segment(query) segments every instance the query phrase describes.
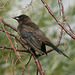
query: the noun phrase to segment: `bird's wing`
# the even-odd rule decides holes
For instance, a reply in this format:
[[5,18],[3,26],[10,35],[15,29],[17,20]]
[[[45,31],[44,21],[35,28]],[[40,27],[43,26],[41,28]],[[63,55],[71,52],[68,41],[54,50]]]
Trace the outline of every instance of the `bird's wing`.
[[29,45],[36,51],[41,54],[42,54],[41,47],[42,43],[36,36],[33,32],[29,32],[28,30],[28,32],[23,29],[22,31],[21,29],[21,34],[22,38],[26,40]]

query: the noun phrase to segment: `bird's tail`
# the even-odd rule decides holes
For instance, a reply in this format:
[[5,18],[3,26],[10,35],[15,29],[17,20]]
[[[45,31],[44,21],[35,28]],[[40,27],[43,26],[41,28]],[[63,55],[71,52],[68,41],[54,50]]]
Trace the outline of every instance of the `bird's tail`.
[[47,45],[51,47],[57,52],[60,54],[64,55],[65,57],[69,58],[67,55],[60,50],[50,42],[46,42],[46,46]]

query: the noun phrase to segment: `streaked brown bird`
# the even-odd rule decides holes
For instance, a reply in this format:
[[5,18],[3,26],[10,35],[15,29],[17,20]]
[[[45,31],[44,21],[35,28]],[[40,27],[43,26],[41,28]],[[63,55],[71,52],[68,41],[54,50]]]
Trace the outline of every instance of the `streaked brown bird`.
[[29,45],[29,46],[34,53],[35,53],[36,50],[41,56],[43,52],[44,53],[47,54],[46,51],[46,45],[51,47],[57,52],[60,54],[61,54],[67,57],[67,58],[69,57],[65,54],[54,45],[51,43],[51,42],[40,29],[34,22],[32,22],[30,18],[26,15],[19,15],[21,16],[17,16],[13,18],[18,21],[19,24],[17,28],[19,34],[22,41],[25,45]]

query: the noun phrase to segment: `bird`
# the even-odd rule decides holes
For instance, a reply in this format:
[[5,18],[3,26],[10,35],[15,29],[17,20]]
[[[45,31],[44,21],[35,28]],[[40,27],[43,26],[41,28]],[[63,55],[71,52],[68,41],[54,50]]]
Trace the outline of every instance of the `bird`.
[[38,52],[41,56],[43,53],[47,55],[46,48],[46,46],[52,47],[56,52],[63,55],[68,58],[69,58],[69,57],[54,45],[53,44],[41,30],[35,23],[31,21],[30,17],[24,14],[21,15],[13,17],[13,19],[17,20],[18,24],[17,28],[18,32],[19,35],[22,42],[26,45],[28,45],[29,48],[30,46],[30,51],[31,49],[34,54],[36,53],[34,52]]

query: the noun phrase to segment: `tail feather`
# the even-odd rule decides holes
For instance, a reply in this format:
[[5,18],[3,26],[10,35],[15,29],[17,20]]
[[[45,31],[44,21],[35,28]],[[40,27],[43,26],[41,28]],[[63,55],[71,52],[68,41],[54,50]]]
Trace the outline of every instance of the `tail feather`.
[[46,42],[46,45],[51,46],[54,50],[60,54],[64,55],[65,57],[69,58],[67,55],[60,50],[50,42]]

